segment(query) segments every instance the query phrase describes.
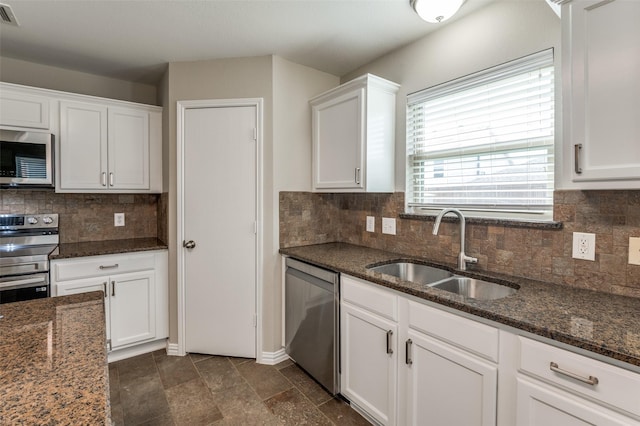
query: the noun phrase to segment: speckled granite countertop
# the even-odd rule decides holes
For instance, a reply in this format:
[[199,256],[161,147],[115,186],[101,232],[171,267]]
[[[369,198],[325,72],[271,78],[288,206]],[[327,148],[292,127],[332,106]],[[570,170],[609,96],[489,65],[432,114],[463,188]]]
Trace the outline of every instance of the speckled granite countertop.
[[412,295],[503,324],[636,366],[640,366],[640,299],[615,295],[519,278],[494,274],[461,273],[452,268],[426,261],[419,262],[444,268],[461,275],[467,275],[488,279],[495,282],[515,284],[521,287],[516,294],[502,299],[487,301],[471,299],[441,290],[431,288],[367,270],[367,266],[403,259],[417,260],[395,253],[341,243],[326,244],[280,249],[281,253],[296,259],[310,262],[322,267],[354,276]]
[[0,305],[0,313],[5,316],[0,321],[0,425],[67,424],[88,425],[111,424],[110,413],[105,328],[104,305],[102,291],[35,300]]
[[126,239],[69,243],[63,243],[59,245],[58,252],[50,255],[49,259],[59,259],[89,256],[124,253],[128,252],[147,251],[152,250],[167,249],[167,244],[156,238],[136,238],[134,239]]

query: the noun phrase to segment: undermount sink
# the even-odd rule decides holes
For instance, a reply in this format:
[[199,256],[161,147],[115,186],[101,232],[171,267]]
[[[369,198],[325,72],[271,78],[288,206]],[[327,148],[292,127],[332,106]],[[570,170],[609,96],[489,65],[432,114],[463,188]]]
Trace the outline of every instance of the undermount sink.
[[367,268],[371,271],[393,276],[405,281],[409,281],[464,296],[464,297],[482,300],[493,300],[503,298],[516,293],[517,289],[504,285],[473,278],[465,277],[456,275],[446,270],[417,263],[402,261],[395,262]]
[[482,300],[493,300],[503,298],[516,293],[517,289],[507,286],[495,283],[472,278],[464,277],[455,276],[438,282],[433,283],[430,287],[439,289],[471,298]]
[[369,268],[371,271],[393,276],[402,280],[414,282],[422,284],[427,284],[434,283],[453,276],[453,274],[445,270],[421,264],[408,262],[395,262]]

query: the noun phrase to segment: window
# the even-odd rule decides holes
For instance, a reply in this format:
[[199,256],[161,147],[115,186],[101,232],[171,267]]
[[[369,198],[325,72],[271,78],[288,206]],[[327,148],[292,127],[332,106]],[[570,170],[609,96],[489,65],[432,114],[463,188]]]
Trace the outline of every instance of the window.
[[554,183],[554,83],[553,50],[550,49],[462,78],[409,95],[407,111],[407,201],[412,209],[454,207],[469,211],[490,212],[495,216],[500,212],[551,217]]

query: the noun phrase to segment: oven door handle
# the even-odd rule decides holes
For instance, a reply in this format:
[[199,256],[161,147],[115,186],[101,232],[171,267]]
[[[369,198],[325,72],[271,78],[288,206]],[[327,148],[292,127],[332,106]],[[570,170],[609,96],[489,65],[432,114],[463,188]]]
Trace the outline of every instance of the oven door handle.
[[47,284],[47,276],[46,275],[34,278],[19,279],[2,282],[0,282],[0,289],[11,289],[29,287],[33,286],[35,284]]

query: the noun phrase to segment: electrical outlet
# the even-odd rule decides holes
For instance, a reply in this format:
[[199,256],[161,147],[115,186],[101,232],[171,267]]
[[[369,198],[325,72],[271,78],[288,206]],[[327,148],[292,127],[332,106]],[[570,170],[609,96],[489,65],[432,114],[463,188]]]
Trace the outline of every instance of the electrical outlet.
[[366,231],[369,232],[375,232],[375,217],[371,216],[367,216],[366,219]]
[[595,234],[591,233],[587,233],[573,232],[573,246],[572,257],[578,259],[588,260],[595,261]]
[[640,237],[629,237],[629,257],[628,262],[629,264],[640,265]]
[[394,218],[384,218],[383,216],[382,221],[382,233],[385,234],[396,235],[396,219]]
[[125,226],[125,214],[123,213],[114,213],[114,226],[118,227],[123,226]]

